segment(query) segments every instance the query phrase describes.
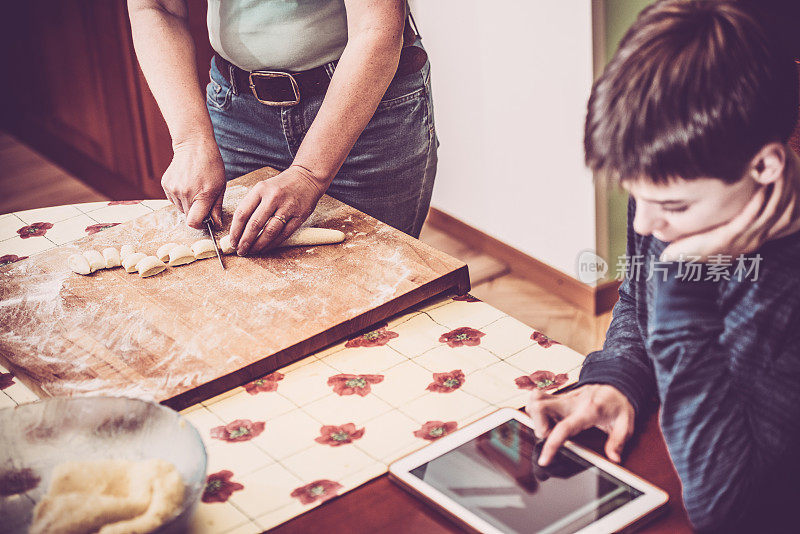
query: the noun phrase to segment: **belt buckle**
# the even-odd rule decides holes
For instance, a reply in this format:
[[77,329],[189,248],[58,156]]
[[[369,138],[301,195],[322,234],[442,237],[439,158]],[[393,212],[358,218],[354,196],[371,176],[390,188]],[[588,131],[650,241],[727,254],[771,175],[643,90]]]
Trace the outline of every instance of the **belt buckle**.
[[[249,73],[249,84],[251,91],[257,100],[261,103],[269,106],[284,107],[289,107],[298,104],[300,100],[299,88],[296,80],[290,73],[277,71],[254,71]],[[259,96],[257,88],[254,82],[254,78],[263,78],[268,79],[283,78],[288,79],[289,83],[294,95],[294,99],[290,100],[276,101],[263,99]]]

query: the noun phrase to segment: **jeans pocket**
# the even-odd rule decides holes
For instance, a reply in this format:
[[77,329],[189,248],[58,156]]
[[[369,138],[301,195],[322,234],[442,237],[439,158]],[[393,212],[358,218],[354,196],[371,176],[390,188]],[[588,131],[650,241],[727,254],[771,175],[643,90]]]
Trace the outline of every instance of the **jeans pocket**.
[[429,67],[427,63],[420,70],[400,76],[392,81],[379,104],[377,108],[377,112],[393,108],[406,102],[418,98],[424,98],[426,95],[426,84],[424,75]]
[[220,110],[226,110],[230,104],[231,87],[222,86],[212,78],[206,88],[206,98],[208,105]]

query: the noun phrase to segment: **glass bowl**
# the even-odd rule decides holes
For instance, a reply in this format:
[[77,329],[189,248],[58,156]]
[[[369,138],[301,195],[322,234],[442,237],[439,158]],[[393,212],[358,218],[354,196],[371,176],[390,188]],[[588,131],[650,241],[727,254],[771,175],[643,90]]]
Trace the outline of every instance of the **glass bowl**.
[[62,462],[112,459],[141,460],[159,458],[174,464],[185,485],[184,503],[179,512],[156,532],[160,533],[185,531],[194,508],[205,487],[207,457],[205,449],[198,431],[177,412],[155,403],[132,398],[131,397],[57,397],[0,410],[0,514],[3,532],[27,532],[35,505],[44,495],[49,487],[53,468]]

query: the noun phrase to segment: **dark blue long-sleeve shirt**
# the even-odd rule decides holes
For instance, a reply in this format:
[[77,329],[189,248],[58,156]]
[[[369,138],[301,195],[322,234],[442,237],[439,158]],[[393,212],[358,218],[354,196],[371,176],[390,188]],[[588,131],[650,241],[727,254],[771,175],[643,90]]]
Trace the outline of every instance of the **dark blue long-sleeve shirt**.
[[603,349],[587,356],[579,382],[611,384],[628,397],[639,419],[659,403],[661,425],[668,449],[683,486],[683,499],[691,521],[698,530],[729,532],[800,532],[800,325],[800,232],[765,244],[750,260],[741,264],[752,272],[736,271],[737,262],[723,273],[705,268],[698,282],[686,264],[657,262],[667,243],[633,233],[632,225],[635,203],[631,200],[628,211],[628,266]]

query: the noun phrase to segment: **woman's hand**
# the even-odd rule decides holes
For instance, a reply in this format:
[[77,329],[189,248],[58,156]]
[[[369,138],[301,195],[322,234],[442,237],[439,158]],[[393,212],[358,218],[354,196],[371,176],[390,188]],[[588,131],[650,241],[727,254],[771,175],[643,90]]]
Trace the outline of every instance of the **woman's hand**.
[[162,177],[161,184],[168,198],[180,211],[186,215],[187,225],[194,228],[202,228],[204,219],[210,214],[215,227],[222,228],[222,206],[225,187],[224,165],[217,145],[212,142],[196,142],[185,143],[175,147],[172,161]]
[[260,182],[254,186],[240,202],[233,216],[230,233],[231,244],[237,249],[237,254],[258,253],[278,245],[292,234],[311,214],[325,190],[323,182],[315,177],[309,170],[297,165],[293,165],[274,177]]
[[533,420],[537,435],[542,438],[547,438],[539,457],[538,463],[542,466],[548,465],[563,443],[572,436],[588,428],[596,427],[606,432],[609,436],[605,446],[605,454],[613,461],[619,463],[624,444],[633,433],[635,414],[632,406],[625,395],[612,386],[599,384],[589,384],[560,395],[551,395],[534,389],[526,410]]

